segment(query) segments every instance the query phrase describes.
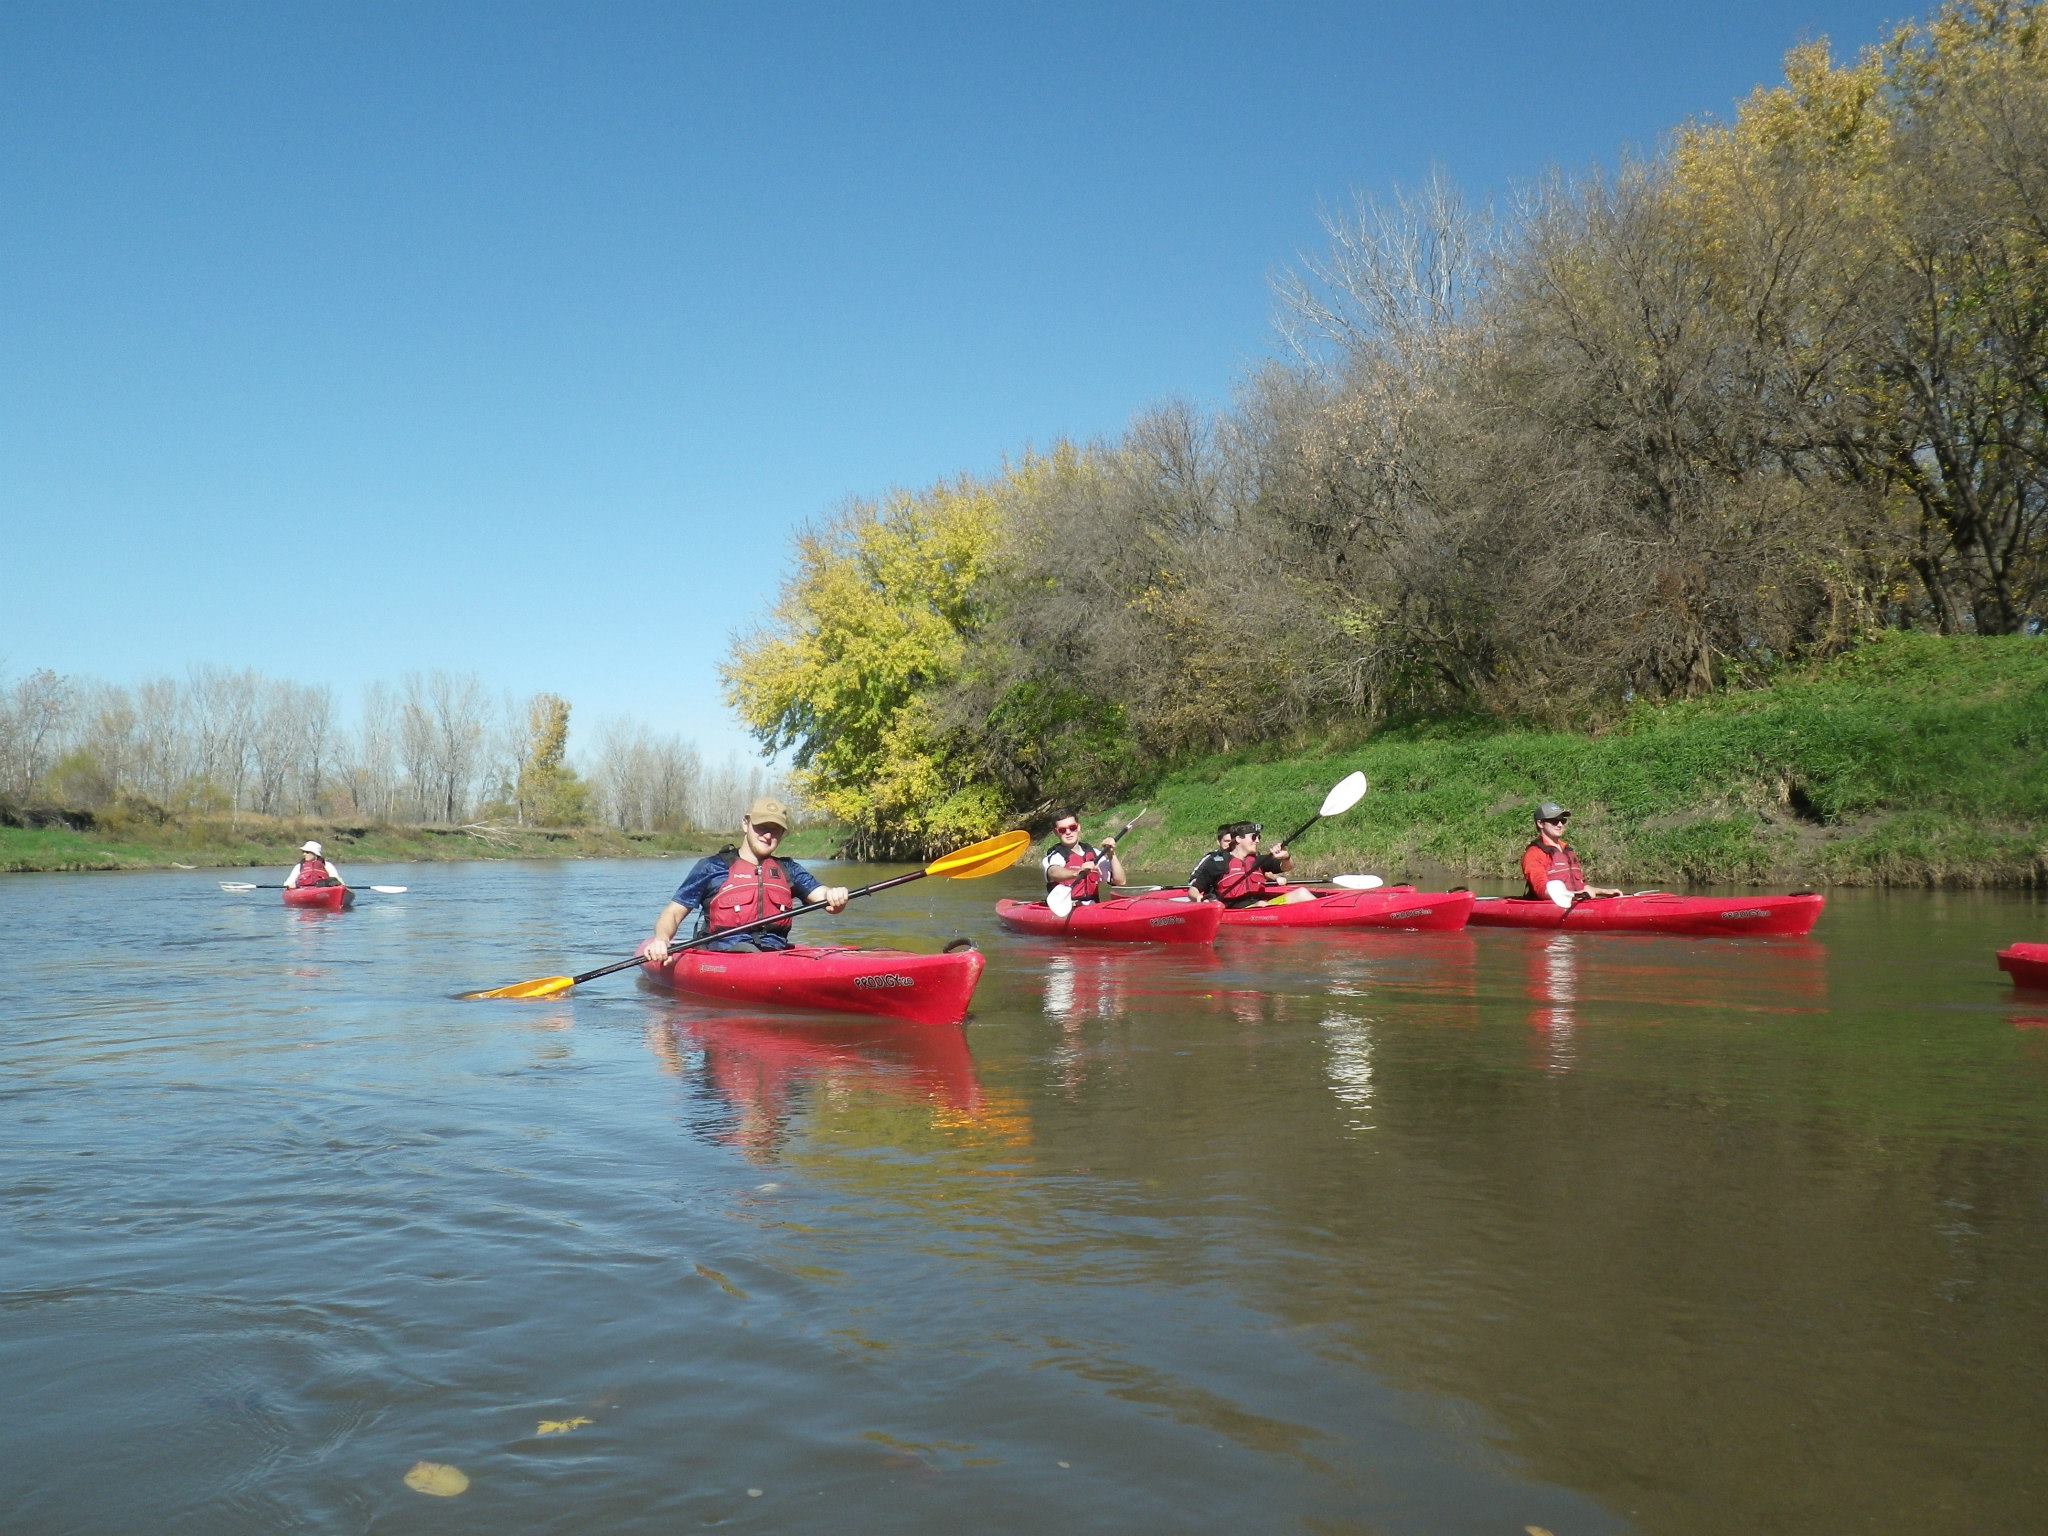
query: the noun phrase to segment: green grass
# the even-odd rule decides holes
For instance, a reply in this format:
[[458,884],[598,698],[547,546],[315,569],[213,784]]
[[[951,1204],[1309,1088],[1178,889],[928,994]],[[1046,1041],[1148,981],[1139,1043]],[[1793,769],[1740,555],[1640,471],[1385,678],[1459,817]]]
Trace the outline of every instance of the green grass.
[[1510,876],[1529,835],[1533,803],[1552,797],[1574,810],[1573,837],[1596,883],[2040,884],[2048,877],[2048,641],[2040,638],[1957,639],[1899,633],[1765,688],[1633,711],[1596,736],[1455,721],[1388,729],[1356,747],[1261,760],[1249,753],[1184,765],[1129,802],[1090,819],[1111,823],[1145,801],[1153,807],[1125,862],[1177,878],[1212,841],[1214,823],[1243,816],[1261,818],[1271,839],[1310,817],[1331,785],[1355,767],[1366,771],[1372,788],[1355,809],[1316,828],[1298,847],[1298,868],[1401,873],[1415,866],[1467,877]]
[[[209,868],[273,866],[281,872],[295,862],[298,844],[316,837],[345,872],[351,862],[434,862],[477,859],[677,857],[706,854],[732,836],[704,833],[675,836],[627,835],[608,829],[512,829],[483,838],[460,830],[307,822],[284,823],[245,817],[236,821],[199,819],[140,826],[117,820],[80,831],[64,827],[0,827],[0,872],[164,868],[178,863]],[[790,835],[788,851],[792,857],[821,857],[829,853],[833,838],[828,829],[802,828]]]

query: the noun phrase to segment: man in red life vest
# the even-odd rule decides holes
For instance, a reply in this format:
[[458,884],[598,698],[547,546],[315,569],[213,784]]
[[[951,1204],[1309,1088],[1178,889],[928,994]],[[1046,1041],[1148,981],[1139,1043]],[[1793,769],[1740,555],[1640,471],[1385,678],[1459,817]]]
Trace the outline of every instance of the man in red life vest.
[[[795,861],[774,856],[790,818],[780,801],[764,796],[756,799],[743,817],[741,842],[696,862],[658,917],[651,937],[642,948],[647,959],[664,960],[681,921],[693,910],[700,912],[697,934],[716,934],[758,919],[784,913],[814,898],[823,900],[829,912],[841,912],[850,897],[846,887],[826,887]],[[711,941],[701,947],[717,951],[790,949],[788,920]]]
[[1527,888],[1525,898],[1535,900],[1547,899],[1567,910],[1580,900],[1621,896],[1620,889],[1588,887],[1577,857],[1566,844],[1563,835],[1571,813],[1555,803],[1544,800],[1535,811],[1536,838],[1527,845],[1521,862]]
[[309,840],[301,846],[302,859],[289,874],[284,883],[286,889],[306,888],[339,885],[344,883],[335,865],[324,858],[322,846],[318,841]]
[[1205,856],[1191,876],[1189,891],[1198,899],[1221,900],[1225,906],[1236,907],[1315,899],[1310,891],[1286,889],[1286,873],[1291,867],[1291,857],[1284,845],[1277,845],[1269,852],[1260,852],[1258,845],[1262,830],[1257,822],[1245,821],[1229,824],[1227,846]]
[[1104,886],[1126,884],[1124,868],[1115,852],[1115,838],[1107,838],[1099,850],[1081,841],[1079,820],[1076,813],[1069,811],[1056,816],[1053,829],[1058,842],[1044,856],[1042,867],[1048,893],[1057,885],[1067,885],[1075,903],[1098,901],[1105,895]]

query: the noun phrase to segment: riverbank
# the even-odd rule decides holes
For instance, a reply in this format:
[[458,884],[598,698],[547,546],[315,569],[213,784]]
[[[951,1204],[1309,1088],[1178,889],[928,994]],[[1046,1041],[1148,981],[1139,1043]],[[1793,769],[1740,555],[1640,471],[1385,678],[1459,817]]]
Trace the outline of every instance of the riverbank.
[[[311,819],[285,821],[245,815],[237,818],[172,819],[156,825],[117,817],[89,818],[83,826],[55,820],[40,826],[0,826],[0,872],[285,867],[296,862],[298,845],[310,838],[322,842],[330,858],[345,871],[354,863],[462,861],[480,859],[639,858],[695,858],[732,839],[712,831],[668,834],[626,833],[604,828],[551,829],[489,826],[413,827]],[[792,857],[818,857],[830,850],[829,832],[806,827],[791,834],[789,852]]]
[[1352,811],[1317,826],[1297,847],[1297,870],[1507,880],[1530,835],[1534,802],[1551,797],[1573,810],[1572,838],[1595,882],[1639,886],[1678,884],[1977,886],[2048,886],[2048,638],[1978,639],[1892,634],[1771,687],[1632,711],[1609,730],[1592,736],[1463,722],[1386,730],[1359,744],[1321,744],[1282,759],[1255,753],[1188,764],[1122,806],[1092,812],[1086,830],[1097,837],[1149,804],[1124,861],[1134,880],[1181,880],[1225,819],[1256,817],[1275,838],[1312,816],[1329,786],[1356,768],[1366,772],[1371,789]]

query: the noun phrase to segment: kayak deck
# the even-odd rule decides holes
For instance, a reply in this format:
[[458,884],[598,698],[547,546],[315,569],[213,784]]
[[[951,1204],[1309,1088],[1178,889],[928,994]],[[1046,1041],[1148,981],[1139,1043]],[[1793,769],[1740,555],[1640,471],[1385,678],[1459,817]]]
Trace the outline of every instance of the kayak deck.
[[883,949],[799,946],[766,952],[683,950],[661,964],[642,962],[643,976],[682,995],[720,1002],[889,1018],[925,1026],[961,1023],[986,960],[972,948],[935,955]]
[[1180,944],[1201,944],[1213,942],[1224,911],[1215,904],[1182,902],[1175,906],[1141,897],[1122,897],[1104,901],[1077,904],[1064,919],[1042,902],[997,901],[994,908],[999,922],[1016,931],[1043,936],[1111,941]]
[[1420,892],[1407,885],[1363,891],[1344,890],[1315,894],[1314,900],[1223,909],[1222,924],[1228,928],[1385,928],[1418,931],[1453,931],[1464,928],[1473,909],[1474,897],[1470,892]]
[[1826,899],[1818,893],[1733,897],[1695,897],[1653,892],[1583,901],[1566,910],[1549,901],[1508,898],[1482,898],[1474,904],[1470,920],[1474,926],[1601,932],[1659,933],[1699,937],[1722,936],[1802,936],[1810,932],[1820,915]]
[[354,906],[354,892],[346,886],[311,886],[284,889],[281,894],[285,906],[304,909],[345,910]]

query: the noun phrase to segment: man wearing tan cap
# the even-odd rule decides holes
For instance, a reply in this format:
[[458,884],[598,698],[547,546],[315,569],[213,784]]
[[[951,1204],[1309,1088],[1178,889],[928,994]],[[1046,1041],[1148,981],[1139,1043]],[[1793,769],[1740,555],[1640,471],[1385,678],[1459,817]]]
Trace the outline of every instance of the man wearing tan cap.
[[[845,887],[826,887],[795,861],[774,856],[790,819],[786,808],[775,797],[763,796],[754,800],[743,817],[741,841],[695,863],[660,914],[642,953],[651,960],[664,960],[681,922],[693,909],[701,914],[696,932],[713,934],[782,913],[814,898],[823,900],[828,912],[840,912],[850,897]],[[704,948],[718,950],[776,950],[790,948],[790,922],[786,920],[721,939],[714,937]]]

